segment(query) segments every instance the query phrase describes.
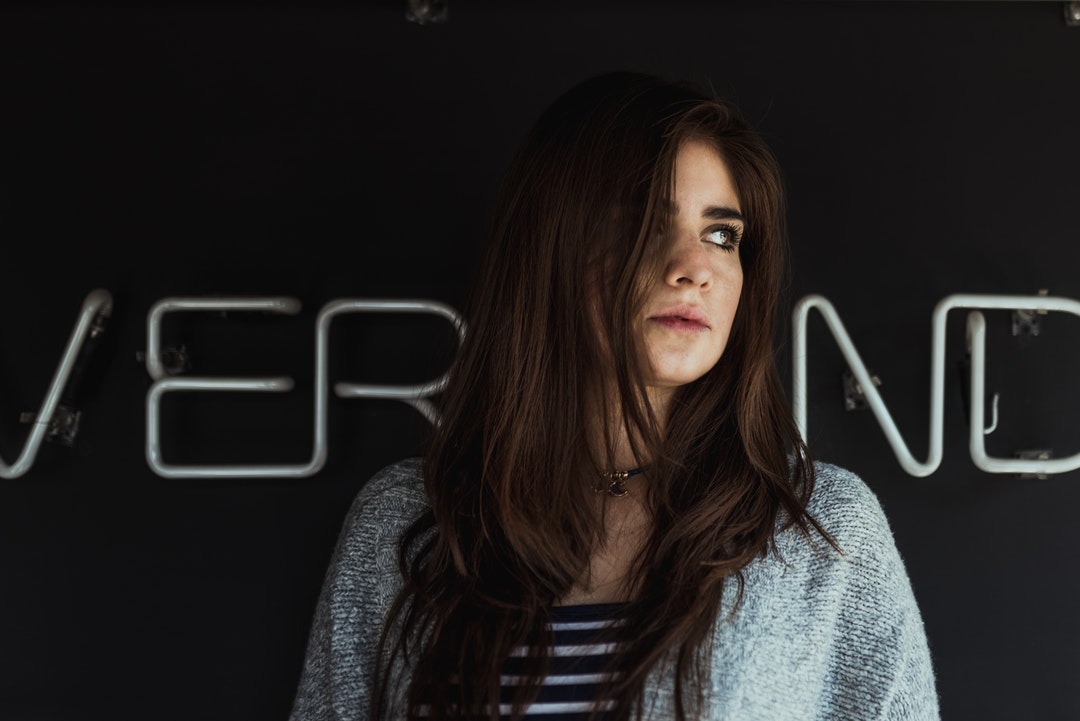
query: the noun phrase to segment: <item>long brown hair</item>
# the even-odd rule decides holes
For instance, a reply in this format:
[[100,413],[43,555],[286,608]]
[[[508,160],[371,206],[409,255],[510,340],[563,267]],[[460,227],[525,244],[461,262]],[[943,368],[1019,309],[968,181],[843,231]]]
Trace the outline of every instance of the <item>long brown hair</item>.
[[[601,450],[595,440],[597,408],[618,407],[638,458],[650,460],[649,487],[653,529],[633,569],[633,597],[622,613],[635,633],[612,660],[618,679],[608,690],[617,703],[607,718],[630,719],[650,673],[662,663],[674,667],[678,719],[694,717],[699,707],[710,639],[729,577],[741,597],[743,567],[769,551],[778,528],[821,529],[805,510],[814,473],[791,416],[774,362],[774,326],[786,273],[782,178],[772,152],[732,107],[683,85],[629,72],[589,79],[560,98],[543,114],[517,153],[502,186],[490,239],[468,308],[468,331],[442,404],[442,419],[426,454],[424,469],[431,509],[401,539],[401,564],[406,583],[385,626],[381,655],[413,668],[406,694],[411,715],[424,705],[431,719],[499,718],[500,668],[515,646],[550,644],[546,623],[551,607],[587,574],[591,555],[603,538],[602,514],[593,491],[598,469],[611,468],[615,430],[605,425]],[[730,170],[746,221],[740,252],[745,284],[723,358],[704,377],[677,390],[662,425],[646,395],[634,322],[664,250],[662,238],[678,149],[688,138],[712,143]],[[388,667],[378,675],[372,715],[379,717],[394,693]],[[541,679],[545,666],[540,654],[527,660],[526,677]],[[519,712],[530,692],[522,685],[513,703]]]

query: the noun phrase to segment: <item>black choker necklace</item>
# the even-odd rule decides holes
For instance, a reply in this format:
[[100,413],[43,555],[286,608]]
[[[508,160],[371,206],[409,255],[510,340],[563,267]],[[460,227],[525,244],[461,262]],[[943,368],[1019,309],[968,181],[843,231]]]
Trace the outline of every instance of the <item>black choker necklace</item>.
[[621,485],[628,479],[643,472],[646,467],[639,467],[625,471],[619,471],[601,474],[602,482],[597,484],[594,489],[597,494],[606,493],[611,496],[618,497],[627,496],[630,492]]

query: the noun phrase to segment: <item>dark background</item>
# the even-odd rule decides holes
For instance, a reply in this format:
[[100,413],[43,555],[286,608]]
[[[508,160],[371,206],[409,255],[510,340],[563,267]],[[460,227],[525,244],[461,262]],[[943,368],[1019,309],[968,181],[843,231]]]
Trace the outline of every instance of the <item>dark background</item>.
[[[0,482],[0,719],[284,719],[290,706],[324,569],[349,502],[374,470],[418,451],[427,423],[401,402],[329,399],[329,463],[304,480],[167,480],[152,473],[144,459],[146,371],[135,355],[146,347],[146,312],[161,297],[218,294],[288,295],[304,303],[298,317],[193,313],[169,318],[164,342],[188,347],[194,374],[292,375],[298,386],[288,395],[171,395],[161,416],[169,462],[304,462],[311,451],[314,317],[325,302],[342,297],[434,298],[462,308],[498,180],[519,139],[542,108],[576,81],[610,69],[636,69],[706,82],[737,102],[773,145],[788,176],[795,275],[792,299],[819,292],[834,302],[916,457],[927,457],[931,309],[952,292],[1080,296],[1080,27],[1067,27],[1061,2],[451,2],[448,24],[407,23],[404,2],[238,4],[29,4],[0,6],[0,457],[13,463],[28,432],[18,414],[38,409],[85,294],[99,286],[114,294],[115,314],[78,390],[82,426],[72,448],[47,443],[29,474]],[[857,470],[878,495],[890,518],[925,617],[945,720],[1080,719],[1078,592],[1080,472],[1035,479],[982,473],[969,460],[960,366],[964,351],[963,312],[950,319],[944,462],[922,480],[904,474],[868,411],[845,412],[841,392],[842,359],[817,315],[810,324],[810,437],[816,456]],[[1080,319],[1059,314],[1044,317],[1040,336],[1013,338],[1008,311],[990,312],[988,392],[1001,392],[1001,425],[987,445],[994,456],[1047,447],[1060,457],[1080,451],[1080,391],[1075,374]],[[419,317],[351,316],[333,325],[329,374],[333,381],[418,382],[442,373],[454,344],[444,322]]]

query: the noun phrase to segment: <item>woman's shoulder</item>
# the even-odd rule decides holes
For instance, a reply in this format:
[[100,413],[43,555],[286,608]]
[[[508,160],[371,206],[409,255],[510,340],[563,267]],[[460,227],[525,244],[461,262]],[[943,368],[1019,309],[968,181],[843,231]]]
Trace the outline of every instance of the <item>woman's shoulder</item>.
[[868,561],[895,553],[895,541],[888,519],[876,494],[859,475],[843,467],[815,460],[813,489],[806,505],[806,511],[837,546],[832,546],[827,538],[812,530],[808,536],[797,527],[782,520],[786,528],[775,536],[775,548],[781,557],[790,561],[802,559],[801,563],[814,568],[839,566],[846,566],[855,559]]
[[429,508],[424,485],[423,464],[420,458],[411,458],[394,463],[383,468],[371,477],[362,487],[352,504],[346,523],[346,532],[350,534],[377,535],[395,534]]
[[365,483],[357,497],[360,502],[381,505],[411,505],[418,502],[427,503],[424,487],[423,462],[421,458],[410,458],[398,461],[382,468]]
[[835,505],[876,503],[876,498],[867,484],[859,475],[848,469],[829,463],[821,461],[814,461],[815,479],[815,488],[824,491],[824,496],[815,492],[811,499],[811,505],[826,507],[830,505]]
[[814,519],[839,542],[857,540],[864,541],[876,539],[891,542],[892,536],[886,516],[876,495],[860,476],[849,470],[829,463],[815,462],[815,479],[814,488],[806,508]]
[[422,466],[420,459],[409,459],[386,466],[367,481],[353,500],[341,529],[330,572],[331,576],[341,579],[346,588],[368,588],[371,584],[385,586],[396,577],[398,545],[402,532],[428,508],[424,488]]

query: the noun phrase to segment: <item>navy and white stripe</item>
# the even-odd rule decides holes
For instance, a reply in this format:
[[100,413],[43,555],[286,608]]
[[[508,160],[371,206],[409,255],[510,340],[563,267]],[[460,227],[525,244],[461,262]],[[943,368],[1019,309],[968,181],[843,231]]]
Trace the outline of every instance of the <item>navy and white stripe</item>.
[[[615,618],[620,603],[555,607],[551,609],[549,627],[554,638],[551,649],[520,647],[514,650],[502,666],[500,716],[510,718],[511,703],[519,686],[527,682],[521,675],[527,656],[550,651],[547,666],[547,676],[543,678],[536,699],[524,709],[527,721],[586,721],[594,710],[604,711],[611,708],[612,701],[600,697],[603,685],[612,679],[608,667],[611,657],[625,639],[625,634],[618,631],[620,624]],[[421,716],[427,716],[427,708],[421,708]],[[613,635],[610,629],[617,629]]]
[[[615,604],[555,607],[551,609],[550,628],[553,634],[553,644],[548,661],[548,675],[543,680],[538,696],[525,712],[528,721],[584,721],[594,709],[606,711],[612,702],[598,697],[602,686],[611,679],[607,669],[610,659],[618,647],[618,636],[614,641],[609,631],[617,622],[613,619],[619,607]],[[512,699],[515,689],[523,680],[518,676],[527,655],[544,649],[517,648],[504,663],[502,681],[504,701]],[[500,714],[509,715],[510,708],[508,703],[500,708]]]

